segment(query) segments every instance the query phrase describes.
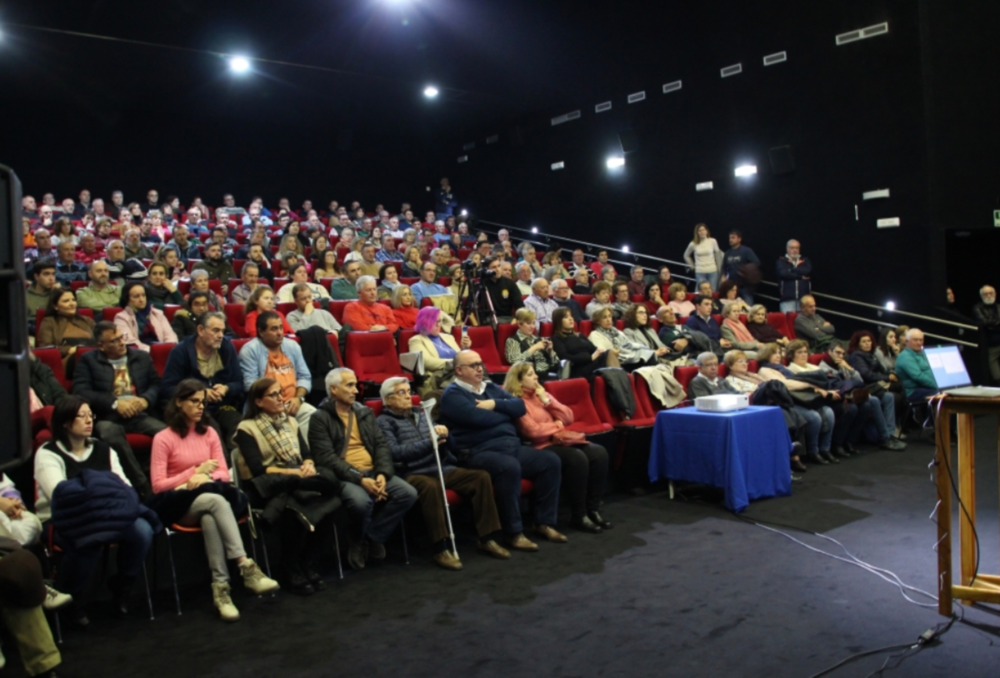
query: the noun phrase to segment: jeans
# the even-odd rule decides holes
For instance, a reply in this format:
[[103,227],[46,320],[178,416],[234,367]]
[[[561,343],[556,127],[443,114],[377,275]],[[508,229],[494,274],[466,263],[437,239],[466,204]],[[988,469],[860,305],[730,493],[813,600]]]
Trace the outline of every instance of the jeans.
[[740,284],[738,287],[738,296],[744,300],[747,305],[752,307],[754,304],[754,297],[753,293],[749,291]]
[[789,301],[780,301],[779,306],[781,313],[798,312],[800,309],[800,304],[798,300],[791,300]]
[[389,498],[379,503],[382,508],[375,514],[376,501],[360,484],[344,483],[341,496],[345,506],[352,519],[350,529],[355,540],[366,538],[370,541],[383,545],[388,537],[402,520],[405,514],[417,500],[417,490],[401,478],[394,476],[386,482],[386,492]]
[[[57,531],[56,542],[65,554],[62,565],[59,570],[56,588],[77,597],[81,594],[100,559],[102,546],[98,545],[78,550],[69,543],[61,540]],[[145,559],[154,536],[152,528],[143,518],[137,518],[133,524],[119,535],[114,541],[118,546],[117,561],[119,575],[131,579],[137,576]]]
[[521,477],[534,480],[535,504],[535,518],[537,524],[553,526],[557,524],[558,501],[561,482],[561,463],[559,457],[551,451],[522,446],[512,454],[497,452],[476,452],[469,456],[468,467],[486,470],[492,478],[495,488],[494,492],[500,513],[501,524],[506,533],[513,535],[522,533],[524,529],[520,511],[521,487]]
[[696,290],[697,294],[697,289],[703,281],[707,281],[711,284],[713,292],[717,291],[719,285],[720,274],[718,271],[710,273],[695,272]]
[[873,419],[880,436],[880,441],[884,442],[889,438],[894,435],[896,426],[895,413],[895,399],[892,394],[886,391],[878,398],[878,402],[873,408]]
[[794,406],[794,410],[806,419],[807,423],[806,430],[807,450],[808,454],[815,454],[819,451],[828,452],[830,448],[835,424],[835,417],[831,408],[824,406],[818,409],[810,409],[803,406]]

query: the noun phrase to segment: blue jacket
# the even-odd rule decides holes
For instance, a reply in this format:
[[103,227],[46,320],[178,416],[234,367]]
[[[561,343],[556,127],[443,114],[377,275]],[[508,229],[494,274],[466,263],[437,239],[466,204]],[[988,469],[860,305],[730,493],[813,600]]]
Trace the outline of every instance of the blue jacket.
[[776,274],[779,281],[779,295],[781,301],[791,301],[800,299],[804,296],[811,293],[811,280],[802,278],[811,278],[812,270],[811,262],[805,257],[801,257],[796,267],[787,257],[782,257],[777,260],[776,267]]
[[[415,474],[436,476],[437,470],[430,433],[426,417],[418,407],[406,414],[398,414],[386,407],[376,420],[392,453],[393,462],[402,468],[400,475],[405,476]],[[443,443],[439,443],[443,471],[446,473],[455,468],[455,460]]]
[[710,316],[707,322],[699,316],[693,313],[687,320],[684,326],[689,330],[703,333],[718,344],[721,338],[721,329],[718,323]]
[[916,388],[937,389],[937,383],[935,379],[927,357],[924,351],[914,351],[909,348],[904,348],[897,357],[895,371],[908,397],[912,394]]
[[[243,379],[244,387],[248,391],[255,381],[265,376],[268,360],[268,351],[258,337],[244,345],[239,354],[239,358]],[[296,375],[296,387],[305,388],[307,392],[312,390],[312,377],[303,357],[299,344],[289,339],[284,339],[281,344],[281,349],[292,362]]]
[[722,271],[728,279],[732,280],[738,284],[744,282],[744,279],[740,272],[739,268],[746,264],[755,264],[759,266],[760,262],[759,259],[752,249],[744,245],[724,251],[723,258],[723,266]]
[[162,247],[169,248],[177,252],[180,260],[187,264],[190,259],[200,260],[202,258],[202,254],[197,245],[189,243],[188,249],[182,251],[181,247],[174,241],[173,240]]
[[61,482],[57,485],[52,498],[52,519],[59,541],[70,544],[76,549],[83,549],[91,546],[112,543],[139,518],[145,519],[156,534],[163,528],[155,512],[140,503],[137,493],[112,472],[83,469],[77,477]]
[[219,350],[219,354],[223,368],[211,378],[204,378],[198,367],[197,351],[195,344],[196,336],[189,336],[177,344],[170,352],[160,385],[160,399],[164,402],[168,402],[177,386],[183,379],[192,378],[203,381],[209,388],[221,383],[229,387],[224,401],[208,406],[211,412],[224,405],[229,405],[239,410],[243,407],[244,385],[239,359],[231,341],[224,337]]
[[[507,393],[496,384],[488,382],[483,395],[478,396],[455,383],[448,386],[441,398],[441,422],[449,428],[452,448],[458,450],[468,450],[471,455],[481,452],[496,452],[513,455],[522,445],[513,421],[526,415],[526,408],[522,400]],[[478,400],[495,400],[495,410],[480,409],[475,405]]]

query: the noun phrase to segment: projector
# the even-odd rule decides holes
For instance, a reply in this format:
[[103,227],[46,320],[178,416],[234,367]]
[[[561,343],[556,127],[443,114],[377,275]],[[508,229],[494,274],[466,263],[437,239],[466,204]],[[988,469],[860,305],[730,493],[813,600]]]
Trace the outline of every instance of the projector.
[[716,412],[727,412],[739,410],[749,407],[749,396],[746,394],[722,394],[716,395],[699,397],[695,399],[695,408],[701,411]]

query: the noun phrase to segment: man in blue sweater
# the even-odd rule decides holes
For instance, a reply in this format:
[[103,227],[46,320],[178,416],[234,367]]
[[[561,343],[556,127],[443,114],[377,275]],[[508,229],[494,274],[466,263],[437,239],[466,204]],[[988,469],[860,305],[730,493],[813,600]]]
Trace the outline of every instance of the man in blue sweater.
[[507,393],[495,384],[484,379],[484,365],[478,353],[463,349],[454,358],[455,381],[445,391],[441,400],[441,420],[450,430],[452,450],[467,454],[467,466],[488,471],[493,479],[502,524],[508,547],[523,551],[537,551],[539,546],[525,537],[520,512],[521,476],[535,481],[535,533],[552,542],[564,543],[568,539],[555,529],[561,478],[561,461],[553,452],[523,445],[513,422],[527,413],[522,400]]
[[729,235],[730,249],[724,253],[722,271],[725,279],[730,280],[737,285],[739,295],[749,306],[754,304],[753,290],[760,277],[760,260],[751,248],[742,245],[742,232],[734,228]]

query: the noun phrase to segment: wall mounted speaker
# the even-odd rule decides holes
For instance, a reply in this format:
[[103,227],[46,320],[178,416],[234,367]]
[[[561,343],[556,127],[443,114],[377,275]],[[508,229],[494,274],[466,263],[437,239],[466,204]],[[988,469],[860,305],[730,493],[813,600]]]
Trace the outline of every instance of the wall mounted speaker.
[[777,175],[790,173],[795,170],[795,163],[793,147],[789,145],[770,148],[768,153],[773,174]]

